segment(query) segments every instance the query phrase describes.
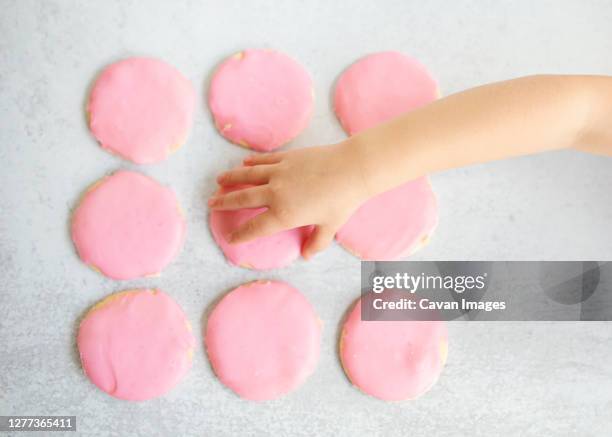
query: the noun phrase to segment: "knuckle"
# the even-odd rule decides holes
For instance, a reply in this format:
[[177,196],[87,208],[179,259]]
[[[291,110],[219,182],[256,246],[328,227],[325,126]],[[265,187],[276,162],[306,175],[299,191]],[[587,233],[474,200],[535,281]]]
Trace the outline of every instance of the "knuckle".
[[278,169],[281,171],[286,171],[290,169],[291,168],[290,163],[286,160],[281,160],[276,164]]
[[234,237],[241,238],[248,237],[249,235],[252,231],[252,226],[251,221],[249,221],[245,223],[234,233]]
[[255,171],[256,167],[250,167],[243,169],[243,174],[245,179],[247,179],[247,180],[252,178],[256,175]]
[[293,220],[293,214],[291,210],[285,207],[279,207],[274,210],[274,214],[279,223],[283,225],[291,225]]
[[237,193],[235,197],[235,199],[237,206],[243,206],[248,203],[250,197],[248,193],[244,191],[240,191],[242,192]]
[[230,182],[234,183],[239,181],[241,177],[241,172],[238,170],[233,170],[228,174],[228,178]]
[[254,224],[252,220],[248,220],[244,225],[242,229],[242,233],[245,234],[247,234],[253,231],[254,229]]
[[278,179],[278,173],[272,173],[270,179],[268,183],[268,185],[272,193],[275,197],[280,190],[281,186],[281,184]]
[[271,201],[278,205],[282,205],[287,204],[289,199],[287,199],[286,189],[287,185],[284,181],[286,179],[281,175],[276,174],[273,178],[272,176],[268,182],[269,194],[271,197]]

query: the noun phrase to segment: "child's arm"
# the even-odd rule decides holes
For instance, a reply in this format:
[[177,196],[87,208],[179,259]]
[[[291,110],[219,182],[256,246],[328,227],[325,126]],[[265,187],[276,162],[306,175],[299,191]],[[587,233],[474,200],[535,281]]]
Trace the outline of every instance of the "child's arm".
[[597,76],[533,76],[482,86],[449,96],[391,121],[363,132],[335,145],[306,148],[291,151],[250,156],[244,160],[245,166],[224,173],[217,178],[220,185],[250,184],[255,186],[212,198],[209,202],[210,208],[226,210],[267,206],[269,210],[246,223],[232,235],[232,242],[239,243],[294,227],[315,224],[316,230],[303,247],[303,255],[307,258],[326,247],[334,235],[359,205],[370,197],[422,175],[441,170],[510,157],[570,147],[597,153],[612,154],[612,78]]

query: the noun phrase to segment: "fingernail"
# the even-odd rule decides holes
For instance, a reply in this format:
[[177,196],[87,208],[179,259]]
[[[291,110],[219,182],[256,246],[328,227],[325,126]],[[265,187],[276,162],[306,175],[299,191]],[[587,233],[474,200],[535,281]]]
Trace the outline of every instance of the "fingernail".
[[229,234],[228,239],[227,237],[228,243],[233,244],[235,240],[235,235],[236,234],[233,233]]
[[213,197],[208,200],[208,206],[210,207],[215,206],[218,202],[218,198],[214,197]]
[[218,183],[223,182],[223,180],[224,180],[226,176],[224,172],[223,174],[218,175],[216,179]]
[[246,164],[251,163],[253,159],[251,156],[247,156],[249,157],[244,158],[243,162]]

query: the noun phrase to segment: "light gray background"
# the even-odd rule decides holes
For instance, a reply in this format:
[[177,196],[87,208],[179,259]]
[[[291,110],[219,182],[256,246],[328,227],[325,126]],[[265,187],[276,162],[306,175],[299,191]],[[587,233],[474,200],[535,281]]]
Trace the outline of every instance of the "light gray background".
[[[346,380],[336,356],[338,324],[346,308],[359,294],[359,262],[336,245],[309,263],[298,262],[285,270],[261,273],[229,267],[207,231],[205,200],[213,191],[216,173],[238,163],[246,151],[223,140],[215,131],[204,101],[207,78],[219,60],[245,47],[272,47],[290,53],[311,72],[316,88],[316,109],[310,126],[290,147],[336,142],[344,136],[331,110],[329,97],[335,78],[349,63],[370,52],[393,49],[413,55],[427,65],[447,94],[486,82],[539,72],[612,74],[612,3],[608,1],[334,1],[46,1],[0,0],[0,414],[48,414],[77,415],[80,434],[139,435],[385,435],[611,435],[612,418],[612,323],[451,323],[449,362],[438,384],[417,402],[385,403],[362,394]],[[162,287],[185,308],[200,343],[203,311],[217,296],[246,281],[268,277],[288,280],[306,294],[324,322],[321,360],[316,372],[302,388],[280,400],[262,404],[243,401],[215,380],[201,346],[196,351],[192,370],[177,388],[161,399],[138,403],[119,402],[96,389],[81,372],[74,343],[77,320],[90,305],[111,292],[135,286]],[[422,260],[611,260],[612,160],[570,152],[562,152],[451,171],[431,178],[440,203],[440,225],[429,246],[413,257]],[[122,282],[109,281],[80,263],[67,233],[70,213],[81,192],[92,182],[118,168],[135,168],[174,188],[188,217],[188,239],[178,259],[157,279]],[[200,97],[190,141],[166,162],[140,168],[102,151],[88,132],[83,111],[88,88],[102,66],[129,55],[151,55],[170,61],[192,80]]]

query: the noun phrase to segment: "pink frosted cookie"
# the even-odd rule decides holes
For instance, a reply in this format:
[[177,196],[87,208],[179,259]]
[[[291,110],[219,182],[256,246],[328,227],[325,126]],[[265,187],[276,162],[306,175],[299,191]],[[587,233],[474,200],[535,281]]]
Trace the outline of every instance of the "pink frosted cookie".
[[445,322],[439,321],[361,321],[361,300],[359,300],[345,322],[340,343],[340,354],[343,367],[351,382],[367,394],[385,400],[393,401],[414,399],[425,393],[435,384],[446,362],[448,346],[448,336]]
[[437,84],[424,67],[414,59],[397,52],[380,52],[365,57],[357,61],[344,71],[338,80],[335,91],[334,100],[335,111],[346,132],[351,135],[385,122],[406,112],[428,104],[439,96]]
[[[415,60],[396,52],[382,52],[365,57],[349,67],[340,77],[335,90],[334,103],[336,113],[346,132],[351,135],[380,124],[408,111],[424,105],[436,99],[438,92],[437,85],[423,66]],[[422,177],[370,199],[362,205],[336,235],[336,240],[348,250],[363,259],[378,260],[392,260],[405,257],[417,250],[426,242],[437,224],[437,203],[427,177]]]
[[299,387],[315,369],[319,356],[321,329],[320,322],[311,305],[299,291],[282,282],[258,281],[240,286],[229,293],[218,303],[208,319],[205,335],[205,346],[212,366],[219,380],[243,398],[260,401],[277,398]]
[[158,290],[130,290],[111,295],[94,306],[86,315],[80,325],[77,340],[78,347],[84,372],[95,385],[112,396],[121,399],[135,401],[147,400],[163,395],[175,386],[191,367],[193,350],[195,343],[188,320],[179,305],[164,293]]
[[154,180],[139,173],[127,171],[119,171],[98,182],[87,191],[73,215],[72,228],[72,237],[80,257],[83,261],[110,278],[117,279],[131,279],[158,274],[177,255],[184,239],[186,226],[174,193]]
[[91,131],[105,149],[139,164],[155,163],[165,159],[169,154],[185,142],[191,126],[195,105],[195,93],[191,83],[175,68],[160,60],[149,58],[129,58],[107,66],[96,81],[91,93],[87,109]]
[[298,135],[308,124],[313,109],[313,89],[310,77],[301,65],[283,53],[271,50],[256,50],[252,49],[237,53],[223,62],[214,75],[209,89],[209,105],[219,132],[226,138],[234,143],[260,151],[270,151],[283,145]]
[[[228,244],[229,235],[247,221],[255,216],[264,212],[267,208],[255,208],[229,211],[212,210],[210,214],[210,228],[215,240],[229,261],[234,265],[259,270],[265,270],[285,267],[299,257],[301,252],[301,247],[312,231],[313,226],[307,226],[284,231],[241,244]],[[241,188],[236,187],[232,189],[223,189],[223,193]]]
[[426,244],[437,223],[437,201],[427,178],[422,177],[376,196],[364,203],[337,232],[336,238],[339,243],[356,256],[368,260],[395,260],[407,257]]

